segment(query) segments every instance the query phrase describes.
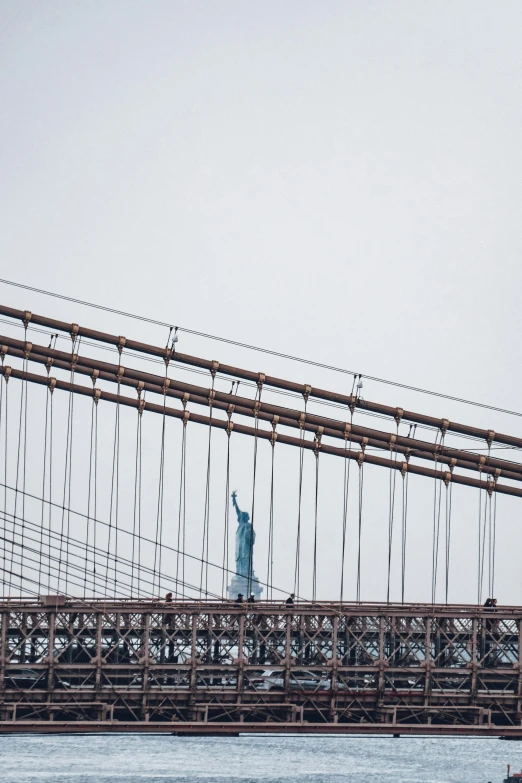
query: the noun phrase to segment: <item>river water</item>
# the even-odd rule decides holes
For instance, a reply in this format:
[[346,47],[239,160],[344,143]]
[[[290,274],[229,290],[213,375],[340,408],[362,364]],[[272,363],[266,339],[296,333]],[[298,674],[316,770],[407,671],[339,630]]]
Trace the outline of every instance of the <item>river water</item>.
[[0,783],[60,783],[67,780],[76,783],[130,783],[174,781],[178,783],[258,783],[324,783],[389,781],[396,783],[499,783],[505,778],[507,762],[517,771],[522,770],[522,743],[495,739],[439,738],[244,736],[237,738],[188,738],[165,735],[120,735],[58,736],[0,736]]

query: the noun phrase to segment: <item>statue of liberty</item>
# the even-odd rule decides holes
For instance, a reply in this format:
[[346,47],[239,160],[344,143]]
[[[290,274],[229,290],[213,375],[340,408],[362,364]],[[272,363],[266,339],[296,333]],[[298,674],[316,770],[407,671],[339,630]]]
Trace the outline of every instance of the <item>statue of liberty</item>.
[[250,515],[245,511],[241,511],[237,503],[237,495],[234,491],[232,494],[232,501],[237,514],[238,526],[236,533],[236,544],[235,549],[236,571],[237,575],[247,577],[251,576],[252,572],[253,547],[255,542],[255,533],[250,522]]
[[258,601],[263,591],[254,573],[253,562],[254,545],[256,536],[250,521],[250,515],[245,511],[241,511],[237,502],[237,494],[234,490],[232,494],[232,502],[237,514],[238,526],[236,531],[235,548],[235,555],[236,571],[228,588],[229,597],[235,599],[240,593],[246,600],[253,594]]

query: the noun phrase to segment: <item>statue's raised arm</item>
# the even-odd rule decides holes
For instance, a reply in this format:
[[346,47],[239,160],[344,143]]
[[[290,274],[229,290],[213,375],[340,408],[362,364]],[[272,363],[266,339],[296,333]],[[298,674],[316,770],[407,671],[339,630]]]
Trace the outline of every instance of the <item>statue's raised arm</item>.
[[237,503],[236,496],[237,494],[235,490],[232,494],[232,501],[238,517],[238,522],[241,518],[242,513]]

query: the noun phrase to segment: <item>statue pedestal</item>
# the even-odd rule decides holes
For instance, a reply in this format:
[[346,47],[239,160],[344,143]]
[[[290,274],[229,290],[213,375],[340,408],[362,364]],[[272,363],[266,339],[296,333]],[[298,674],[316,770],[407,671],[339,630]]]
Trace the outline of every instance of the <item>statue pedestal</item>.
[[257,578],[254,574],[250,580],[245,576],[234,574],[228,587],[228,598],[233,600],[237,599],[239,593],[242,593],[245,602],[252,593],[254,596],[256,601],[260,600],[263,590]]

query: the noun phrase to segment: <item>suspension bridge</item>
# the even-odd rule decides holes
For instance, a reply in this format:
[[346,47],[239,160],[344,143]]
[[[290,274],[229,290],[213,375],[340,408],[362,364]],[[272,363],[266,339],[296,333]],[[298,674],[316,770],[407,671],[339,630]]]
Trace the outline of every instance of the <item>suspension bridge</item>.
[[[351,388],[334,391],[179,351],[178,329],[169,328],[164,344],[151,344],[0,304],[0,472],[1,534],[0,731],[166,731],[183,733],[296,732],[471,734],[522,738],[522,608],[509,596],[495,604],[498,578],[510,568],[497,552],[503,521],[497,499],[504,498],[506,517],[515,518],[522,493],[521,437],[364,398],[361,376],[351,378]],[[233,509],[244,527],[240,546]],[[237,586],[244,585],[244,601],[237,601]]]

